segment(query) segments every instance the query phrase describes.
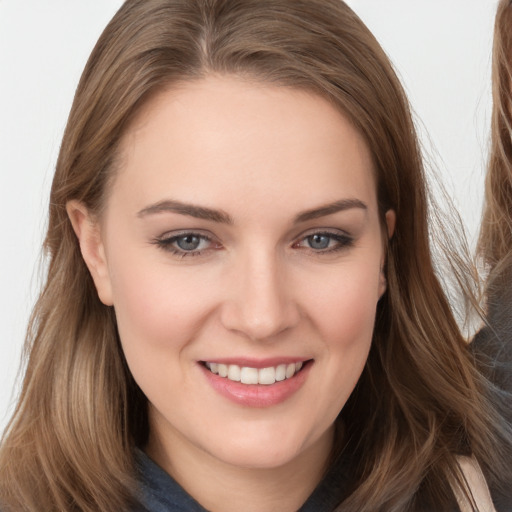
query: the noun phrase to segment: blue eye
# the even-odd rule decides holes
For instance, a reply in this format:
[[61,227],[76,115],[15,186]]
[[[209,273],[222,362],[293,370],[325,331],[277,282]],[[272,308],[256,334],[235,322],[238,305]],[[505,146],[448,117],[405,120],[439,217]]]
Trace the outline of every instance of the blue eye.
[[323,250],[328,248],[332,240],[331,236],[323,234],[315,234],[307,237],[306,239],[310,247],[311,248],[317,250]]
[[353,238],[346,234],[337,232],[336,233],[330,232],[317,232],[306,236],[299,240],[294,246],[297,248],[302,248],[318,254],[322,254],[340,251],[349,247],[353,244]]
[[196,250],[200,245],[201,241],[201,237],[191,234],[189,234],[175,239],[174,243],[181,249],[185,251],[192,251]]
[[197,233],[190,233],[186,232],[171,236],[155,239],[153,243],[162,249],[180,257],[193,256],[198,256],[212,248],[220,248],[208,236]]

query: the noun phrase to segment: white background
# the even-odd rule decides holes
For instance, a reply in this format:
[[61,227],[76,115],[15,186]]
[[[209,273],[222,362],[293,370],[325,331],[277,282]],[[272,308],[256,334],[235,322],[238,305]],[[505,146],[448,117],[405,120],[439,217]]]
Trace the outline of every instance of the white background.
[[[0,0],[0,432],[6,423],[16,394],[15,383],[27,319],[41,283],[38,268],[50,184],[62,133],[80,73],[95,42],[107,22],[121,4],[121,0]],[[455,202],[473,239],[477,231],[480,215],[491,106],[490,91],[490,62],[493,20],[497,0],[352,0],[347,1],[375,34],[393,61],[409,95],[428,156]]]

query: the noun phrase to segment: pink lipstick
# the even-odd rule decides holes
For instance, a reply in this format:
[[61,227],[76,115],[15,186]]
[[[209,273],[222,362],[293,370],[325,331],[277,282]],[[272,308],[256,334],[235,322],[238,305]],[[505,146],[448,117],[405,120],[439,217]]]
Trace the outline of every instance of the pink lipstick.
[[288,358],[254,360],[226,359],[216,361],[200,362],[201,369],[209,383],[219,394],[240,405],[251,407],[267,407],[279,404],[285,401],[300,389],[306,380],[314,360],[304,360]]

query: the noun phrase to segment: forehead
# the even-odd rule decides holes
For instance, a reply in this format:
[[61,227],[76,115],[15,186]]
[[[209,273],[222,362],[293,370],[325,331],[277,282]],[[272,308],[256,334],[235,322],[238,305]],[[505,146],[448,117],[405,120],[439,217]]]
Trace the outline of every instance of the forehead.
[[118,188],[138,205],[162,199],[166,195],[217,207],[221,203],[237,203],[241,206],[256,202],[282,201],[286,196],[300,208],[352,196],[363,196],[367,203],[376,203],[374,173],[370,153],[364,139],[341,112],[320,96],[291,88],[243,80],[237,77],[210,77],[185,83],[159,93],[145,105],[123,138],[119,173],[114,184],[114,194]]

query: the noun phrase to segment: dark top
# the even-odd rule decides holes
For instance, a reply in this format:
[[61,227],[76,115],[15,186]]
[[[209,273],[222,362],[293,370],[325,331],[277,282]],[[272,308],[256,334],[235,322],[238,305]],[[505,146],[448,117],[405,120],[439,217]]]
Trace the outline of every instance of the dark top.
[[[208,512],[196,501],[171,477],[145,454],[138,450],[136,454],[136,459],[141,482],[141,500],[144,508],[133,512]],[[299,510],[299,512],[332,512],[336,506],[341,502],[346,493],[347,469],[342,457],[332,465],[332,467],[309,498]]]
[[488,310],[487,325],[477,333],[471,344],[472,349],[478,360],[482,362],[482,368],[491,382],[496,386],[496,390],[503,408],[503,412],[508,421],[512,424],[512,269],[504,273],[501,278],[489,292],[488,299]]
[[[137,449],[136,460],[141,484],[140,493],[140,500],[143,507],[132,512],[208,512],[201,505],[188,494],[179,484],[144,453]],[[326,475],[298,512],[333,512],[347,496],[348,484],[350,477],[350,467],[346,457],[340,456],[332,465]],[[434,512],[433,508],[420,498],[420,501],[416,503],[415,512]],[[460,512],[453,495],[452,502],[446,510],[435,510],[435,512]],[[511,512],[511,508],[497,508],[497,512]]]
[[[495,279],[488,293],[486,326],[476,334],[470,346],[477,359],[480,363],[481,369],[486,376],[495,386],[493,391],[501,410],[502,415],[508,423],[512,426],[512,267],[502,273],[500,277]],[[491,493],[497,511],[512,512],[512,480],[506,489],[500,491],[491,487]]]

